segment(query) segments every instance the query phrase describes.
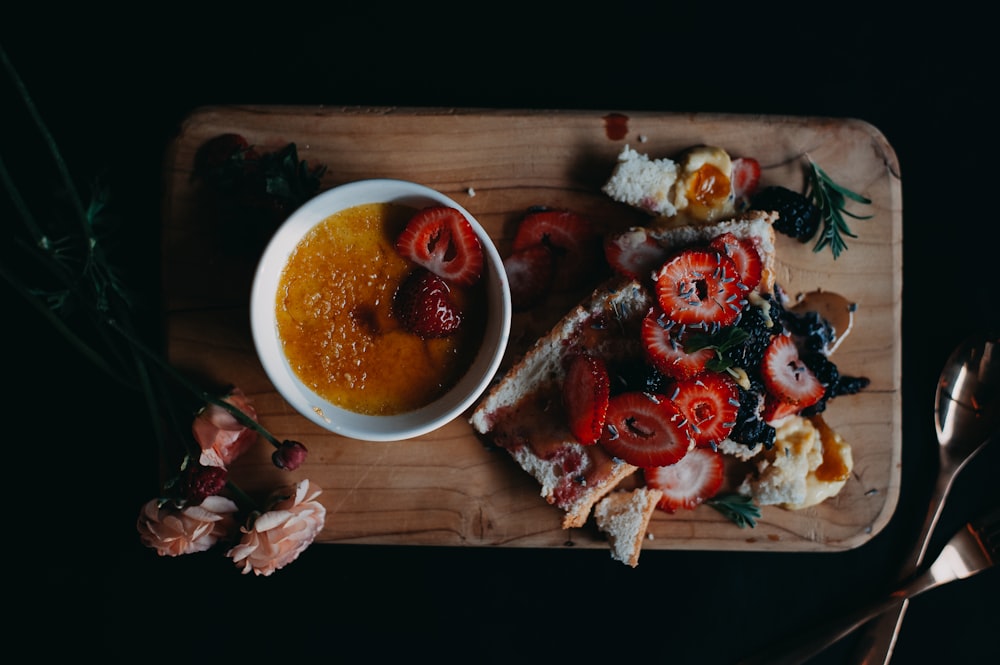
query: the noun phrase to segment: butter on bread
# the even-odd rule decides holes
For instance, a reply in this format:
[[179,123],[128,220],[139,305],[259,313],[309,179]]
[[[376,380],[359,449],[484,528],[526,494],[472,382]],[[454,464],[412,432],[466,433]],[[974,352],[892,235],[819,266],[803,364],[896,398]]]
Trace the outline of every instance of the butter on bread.
[[633,567],[637,566],[643,543],[645,541],[649,522],[663,493],[660,489],[639,487],[631,490],[617,490],[609,494],[595,506],[594,515],[596,525],[608,538],[612,558]]

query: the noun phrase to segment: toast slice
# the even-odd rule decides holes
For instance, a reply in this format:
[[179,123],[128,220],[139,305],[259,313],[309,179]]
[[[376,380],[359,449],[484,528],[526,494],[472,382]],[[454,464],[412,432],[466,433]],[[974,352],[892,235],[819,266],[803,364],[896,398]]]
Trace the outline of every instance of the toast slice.
[[599,530],[605,534],[609,542],[612,558],[633,567],[637,567],[643,543],[646,538],[649,522],[663,493],[661,490],[644,487],[640,487],[630,490],[617,490],[609,494],[598,503],[594,510],[595,522]]
[[[646,280],[618,276],[605,283],[571,311],[529,349],[486,394],[469,417],[474,429],[508,451],[515,461],[541,484],[541,494],[547,502],[564,511],[563,529],[584,525],[596,504],[638,468],[610,455],[599,445],[581,445],[569,431],[561,396],[568,361],[575,353],[590,352],[614,363],[642,358],[643,351],[639,330],[643,318],[654,305],[655,298]],[[772,292],[775,272],[773,215],[767,212],[751,211],[717,224],[662,229],[641,227],[634,232],[650,234],[668,253],[729,233],[752,240],[762,258],[764,278],[756,289],[761,293]]]

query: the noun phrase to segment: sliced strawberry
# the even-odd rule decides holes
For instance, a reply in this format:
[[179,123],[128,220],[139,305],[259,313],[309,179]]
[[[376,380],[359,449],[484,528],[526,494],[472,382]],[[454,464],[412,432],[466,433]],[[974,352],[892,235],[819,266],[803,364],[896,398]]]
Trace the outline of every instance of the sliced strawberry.
[[779,400],[795,405],[800,410],[816,403],[822,398],[825,389],[819,380],[800,358],[794,339],[787,333],[774,335],[765,350],[761,365],[761,377],[768,392]]
[[429,270],[440,277],[460,286],[468,286],[476,282],[481,274],[484,261],[482,247],[471,225],[460,211],[446,206],[431,206],[418,211],[410,220],[396,241],[397,251],[404,257]]
[[562,393],[570,430],[579,443],[586,445],[596,444],[603,431],[609,402],[610,382],[608,370],[603,360],[596,356],[586,353],[581,353],[573,356],[569,363],[563,385]]
[[665,315],[672,321],[686,325],[705,324],[712,326],[728,326],[737,320],[745,303],[745,291],[741,288],[739,271],[732,259],[712,249],[698,247],[684,250],[667,261],[654,275],[656,297]]
[[551,250],[555,259],[556,267],[552,288],[559,291],[578,288],[582,280],[586,280],[593,270],[595,258],[599,257],[600,247],[600,238],[589,220],[572,211],[549,209],[531,209],[520,222],[512,244],[512,253],[533,245],[543,245]]
[[610,399],[600,444],[613,456],[639,467],[662,466],[673,464],[684,456],[694,445],[689,425],[677,405],[667,398],[638,391],[619,393]]
[[524,311],[538,304],[551,290],[555,269],[554,258],[551,251],[545,246],[540,244],[528,246],[515,252],[504,259],[504,266],[510,287],[513,308],[517,311]]
[[462,325],[462,314],[451,299],[451,288],[445,280],[424,268],[417,268],[406,278],[397,290],[393,300],[394,313],[405,329],[423,338],[445,337],[453,333]]
[[648,361],[653,367],[666,376],[676,379],[686,379],[701,373],[713,356],[714,352],[709,347],[690,352],[684,348],[684,340],[690,336],[683,326],[670,322],[658,308],[652,308],[643,319],[640,329],[640,334]]
[[761,175],[761,168],[759,163],[756,159],[748,157],[742,157],[732,160],[732,171],[731,180],[734,192],[734,195],[737,200],[751,196],[756,192],[759,186]]
[[795,414],[802,408],[793,403],[784,401],[777,397],[769,393],[764,395],[763,405],[760,416],[762,421],[769,424]]
[[760,254],[751,240],[744,238],[739,238],[728,232],[714,238],[710,243],[711,248],[730,257],[736,265],[742,283],[748,291],[755,289],[762,279],[763,264]]
[[604,250],[606,259],[614,271],[630,279],[648,279],[652,272],[662,265],[668,256],[668,252],[648,233],[646,229],[637,227],[615,234],[607,236],[604,243]]
[[724,481],[724,461],[721,453],[705,448],[697,448],[691,451],[675,464],[643,469],[645,481],[648,487],[661,490],[663,494],[658,504],[659,508],[671,513],[681,509],[693,509],[718,493]]
[[738,386],[728,375],[717,372],[709,371],[689,379],[677,382],[670,397],[678,406],[688,419],[697,446],[715,449],[730,433],[735,425],[740,404]]

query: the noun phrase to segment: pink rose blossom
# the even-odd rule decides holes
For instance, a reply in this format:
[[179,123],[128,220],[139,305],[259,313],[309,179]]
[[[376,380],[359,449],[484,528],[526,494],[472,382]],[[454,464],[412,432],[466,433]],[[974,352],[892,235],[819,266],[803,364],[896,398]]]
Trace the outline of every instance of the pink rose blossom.
[[322,491],[308,480],[303,480],[295,485],[275,493],[274,502],[267,511],[257,517],[251,526],[241,528],[243,536],[240,542],[227,553],[242,570],[243,574],[253,573],[266,576],[294,561],[314,540],[324,526],[326,512],[324,505],[315,500]]
[[[221,406],[209,404],[199,412],[192,425],[193,434],[202,451],[199,462],[203,465],[225,468],[250,447],[257,439],[257,432],[242,424],[231,413]],[[257,417],[256,411],[247,397],[240,389],[236,388],[223,400],[237,408],[255,421]]]
[[226,497],[216,495],[207,497],[198,505],[190,505],[180,510],[170,503],[160,506],[158,499],[152,499],[142,507],[137,523],[141,541],[146,546],[156,550],[160,556],[175,556],[204,551],[215,545],[219,540],[228,538],[235,530],[234,514],[238,509],[235,503]]

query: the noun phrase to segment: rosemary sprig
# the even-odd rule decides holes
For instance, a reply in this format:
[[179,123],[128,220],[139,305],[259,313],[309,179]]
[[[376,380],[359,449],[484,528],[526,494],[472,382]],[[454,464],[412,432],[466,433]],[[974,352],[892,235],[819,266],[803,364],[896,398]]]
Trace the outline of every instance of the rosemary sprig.
[[845,216],[860,220],[870,219],[873,215],[861,216],[850,212],[845,208],[847,199],[866,205],[871,203],[871,200],[838,184],[814,162],[810,160],[807,176],[807,186],[806,195],[820,210],[824,228],[812,250],[816,253],[829,246],[835,260],[844,251],[848,249],[844,236],[857,238],[845,220]]
[[761,515],[760,509],[751,496],[735,493],[727,493],[708,499],[705,503],[718,511],[741,528],[754,528]]

